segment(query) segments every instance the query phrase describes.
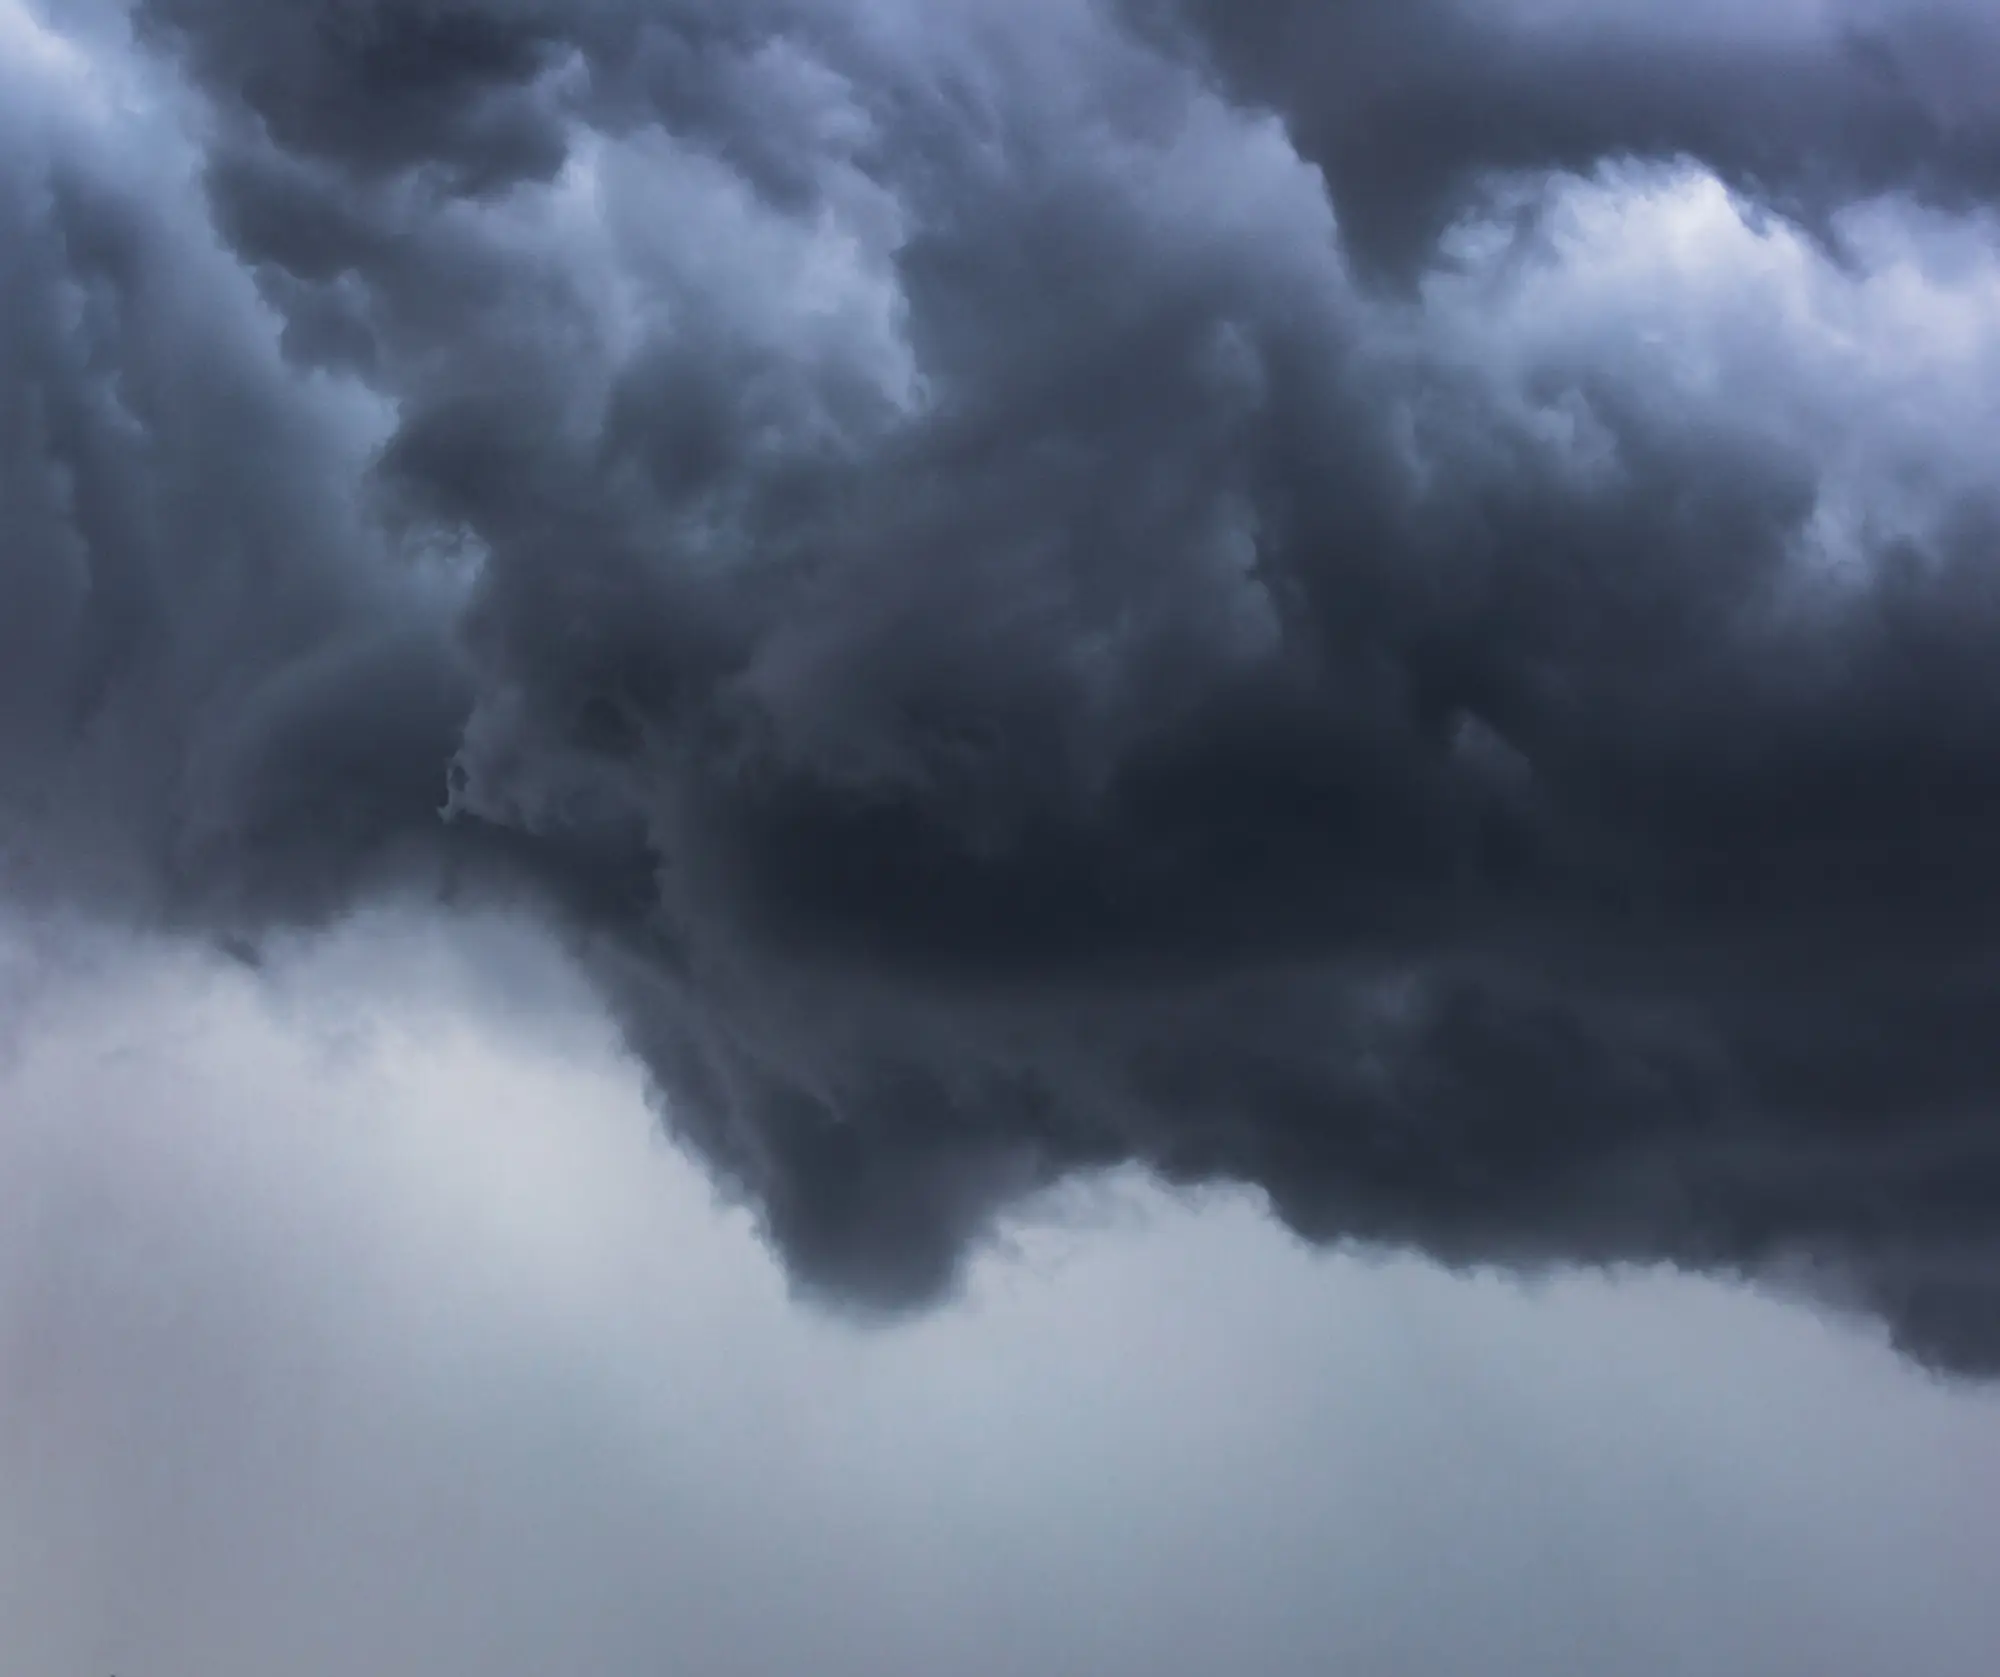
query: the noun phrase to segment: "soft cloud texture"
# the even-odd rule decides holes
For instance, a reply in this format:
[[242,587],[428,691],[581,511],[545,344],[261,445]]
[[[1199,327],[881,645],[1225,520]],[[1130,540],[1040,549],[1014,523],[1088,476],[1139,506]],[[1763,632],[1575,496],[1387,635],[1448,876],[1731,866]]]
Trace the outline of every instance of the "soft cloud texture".
[[1632,1261],[1797,1278],[1880,1311],[1906,1350],[1963,1372],[2000,1363],[1995,1128],[1996,595],[1991,461],[2000,268],[1990,236],[1996,26],[1983,9],[1795,8],[1752,28],[1699,8],[1605,24],[1558,6],[1120,10],[1084,5],[263,4],[155,0],[8,19],[0,184],[1,814],[12,895],[235,950],[381,902],[508,903],[554,931],[645,1063],[668,1119],[814,1294],[874,1310],[938,1297],[1006,1209],[1064,1179],[1131,1164],[1172,1183],[1247,1185],[1309,1237],[1531,1267]]
[[2000,189],[2000,124],[1987,93],[1996,43],[1990,9],[1979,0],[1765,0],[1748,7],[1704,1],[1598,6],[1579,0],[1418,0],[1398,6],[1306,0],[1123,0],[1129,12],[1217,69],[1238,95],[1280,109],[1302,150],[1325,170],[1350,243],[1372,265],[1405,275],[1422,266],[1435,239],[1502,174],[1533,184],[1557,172],[1587,174],[1607,159],[1695,160],[1732,187],[1823,232],[1854,201],[1903,193],[1949,209],[1989,208]]
[[1315,1677],[1331,1668],[1463,1677],[1754,1671],[1778,1677],[1977,1677],[2000,1636],[2000,1441],[1990,1396],[1916,1378],[1879,1340],[1747,1293],[1655,1274],[1519,1285],[1312,1254],[1237,1194],[1180,1206],[1128,1179],[1039,1211],[1012,1251],[976,1265],[960,1306],[878,1334],[793,1309],[746,1216],[718,1211],[697,1172],[660,1143],[640,1082],[576,985],[520,995],[488,975],[538,969],[517,930],[375,919],[253,974],[166,951],[8,950],[9,1017],[24,1027],[0,1080],[0,1652],[10,1669],[223,1677],[417,1670],[438,1677],[538,1677],[552,1670],[1020,1676],[1054,1670]]

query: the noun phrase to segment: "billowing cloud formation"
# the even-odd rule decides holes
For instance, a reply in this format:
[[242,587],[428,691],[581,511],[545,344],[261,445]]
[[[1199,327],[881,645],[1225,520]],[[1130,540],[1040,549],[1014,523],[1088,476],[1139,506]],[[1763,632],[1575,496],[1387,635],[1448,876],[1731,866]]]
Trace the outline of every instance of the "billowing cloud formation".
[[1371,263],[1407,272],[1493,175],[1591,169],[1607,156],[1694,157],[1730,184],[1822,231],[1855,198],[1896,190],[1958,209],[1988,203],[2000,186],[2000,122],[1988,92],[1994,39],[1989,9],[1975,0],[1775,0],[1749,8],[1710,1],[1603,9],[1577,0],[1417,0],[1396,7],[1359,0],[1273,0],[1250,6],[1223,0],[1125,0],[1131,13],[1217,68],[1235,90],[1285,112],[1304,152],[1326,169],[1351,244]]
[[11,889],[248,944],[389,890],[507,892],[558,921],[654,1075],[675,1129],[754,1207],[802,1284],[871,1307],[929,1298],[1010,1200],[1075,1170],[1136,1160],[1173,1181],[1246,1181],[1309,1237],[1408,1244],[1454,1261],[1653,1262],[1808,1274],[1881,1312],[1916,1354],[1964,1370],[2000,1366],[2000,757],[2000,588],[1990,454],[2000,431],[2000,260],[1988,239],[2000,27],[1977,12],[1799,9],[1751,37],[1696,12],[1611,27],[1550,6],[1237,9],[903,4],[152,0],[11,29],[0,252],[0,452],[8,561],[0,630],[0,787]]

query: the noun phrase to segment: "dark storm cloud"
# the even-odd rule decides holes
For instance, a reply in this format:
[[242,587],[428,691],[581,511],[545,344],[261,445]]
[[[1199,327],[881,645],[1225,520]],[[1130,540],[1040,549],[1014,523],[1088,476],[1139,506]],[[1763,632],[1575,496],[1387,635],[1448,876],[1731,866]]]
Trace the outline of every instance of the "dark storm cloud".
[[[1540,359],[1526,397],[1449,342],[1449,296],[1379,297],[1348,261],[1419,249],[1486,176],[1689,151],[1788,210],[1899,187],[1961,203],[1988,184],[1990,128],[1907,70],[1901,13],[1870,35],[1612,37],[1472,24],[1446,6],[1324,13],[1309,42],[1217,28],[1225,92],[1175,45],[1058,0],[1025,9],[156,2],[137,33],[203,93],[203,211],[156,165],[62,117],[21,122],[7,171],[5,789],[16,884],[241,939],[326,915],[382,886],[526,890],[566,927],[690,1142],[755,1207],[803,1284],[872,1307],[931,1297],[1006,1203],[1073,1170],[1136,1160],[1174,1181],[1248,1181],[1306,1235],[1412,1245],[1455,1261],[1625,1261],[1828,1274],[1939,1364],[2000,1364],[2000,891],[1995,506],[1977,485],[1911,475],[1924,517],[1890,518],[1849,458],[1870,416],[1820,412],[1810,366],[1762,344],[1741,378],[1798,392],[1794,419],[1668,387],[1626,344],[1585,338]],[[1863,554],[1844,574],[1810,557],[1829,519]],[[1994,37],[1961,21],[1961,67]],[[1230,100],[1274,101],[1289,129]]]
[[1213,63],[1241,95],[1283,111],[1304,151],[1324,168],[1357,252],[1390,271],[1410,273],[1452,219],[1498,174],[1588,169],[1605,157],[1696,157],[1731,184],[1823,230],[1830,214],[1861,195],[1908,190],[1953,207],[1991,202],[2000,188],[2000,116],[1990,95],[1997,51],[1990,9],[1949,0],[1779,0],[1778,5],[1594,8],[1558,0],[1267,0],[1128,0],[1133,15]]
[[351,472],[361,456],[241,325],[248,294],[238,275],[194,259],[183,231],[137,207],[133,183],[110,183],[80,158],[42,158],[26,135],[10,141],[0,238],[7,305],[1,340],[7,582],[0,662],[0,757],[7,789],[7,861],[16,889],[32,894],[77,887],[139,912],[227,918],[267,903],[290,915],[342,900],[377,842],[414,831],[403,805],[435,790],[435,754],[449,750],[463,705],[441,615],[413,589],[393,585],[353,510]]

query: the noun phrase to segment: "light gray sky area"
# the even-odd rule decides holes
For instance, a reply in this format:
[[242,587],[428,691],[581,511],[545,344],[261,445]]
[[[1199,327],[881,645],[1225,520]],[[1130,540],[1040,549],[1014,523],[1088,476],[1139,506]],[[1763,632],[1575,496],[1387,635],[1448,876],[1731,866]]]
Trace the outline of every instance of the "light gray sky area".
[[1978,1677],[2000,1645],[2000,1406],[1927,1377],[1880,1346],[1880,1333],[1714,1284],[1650,1275],[1526,1285],[1310,1252],[1240,1197],[1179,1204],[1127,1182],[1039,1210],[1009,1250],[977,1263],[965,1298],[893,1330],[847,1327],[791,1302],[771,1256],[660,1138],[638,1078],[580,995],[515,992],[493,975],[538,970],[518,933],[476,926],[469,955],[434,927],[372,924],[264,978],[167,954],[11,968],[17,1031],[0,1085],[0,1639],[7,1671],[183,1677],[545,1677],[548,1673],[1107,1674],[1570,1674]]

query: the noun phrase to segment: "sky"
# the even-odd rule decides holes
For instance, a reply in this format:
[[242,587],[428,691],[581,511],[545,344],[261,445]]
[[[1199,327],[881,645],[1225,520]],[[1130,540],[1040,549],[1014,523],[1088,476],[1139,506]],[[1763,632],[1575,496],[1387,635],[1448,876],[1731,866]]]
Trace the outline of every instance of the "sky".
[[2000,1644],[2000,1410],[1983,1390],[1916,1374],[1867,1324],[1665,1272],[1523,1281],[1311,1250],[1236,1193],[1181,1203],[1128,1179],[1038,1209],[951,1306],[888,1328],[800,1309],[753,1230],[659,1134],[640,1079],[579,986],[481,1000],[478,968],[523,952],[516,929],[366,922],[260,981],[230,962],[9,950],[21,1032],[0,1082],[0,1621],[10,1668],[217,1677],[374,1671],[533,1677],[552,1671],[1101,1673],[1771,1673],[1774,1677],[1975,1676]]
[[0,1259],[12,1625],[24,1669],[857,1670],[1973,1670],[1992,1646],[1993,1375],[2000,1370],[2000,485],[2000,20],[1983,0],[1773,0],[1765,5],[1316,0],[0,0],[0,1147],[10,1158]]

